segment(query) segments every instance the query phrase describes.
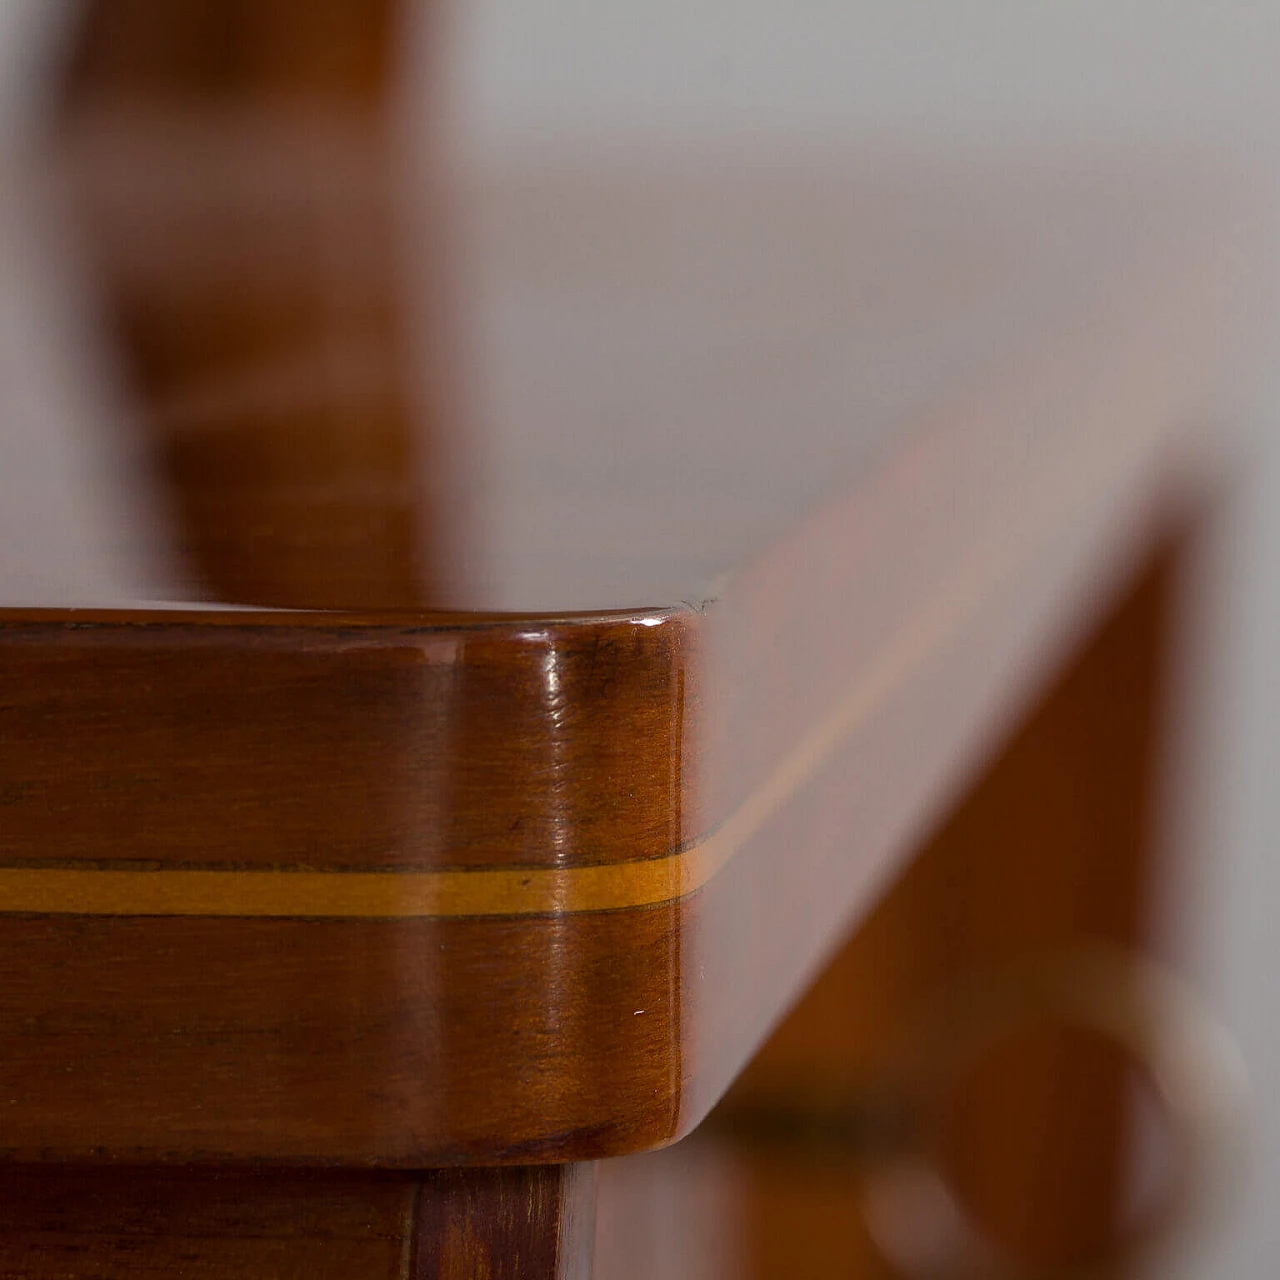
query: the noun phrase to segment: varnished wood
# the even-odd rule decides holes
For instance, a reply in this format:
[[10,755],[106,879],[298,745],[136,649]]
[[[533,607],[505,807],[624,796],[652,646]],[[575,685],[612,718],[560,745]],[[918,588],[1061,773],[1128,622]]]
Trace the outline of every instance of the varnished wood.
[[182,1276],[197,1280],[281,1280],[302,1275],[329,1280],[590,1280],[595,1178],[590,1167],[452,1171],[414,1175],[306,1173],[278,1169],[183,1171],[120,1168],[108,1170],[9,1167],[0,1170],[0,1275],[31,1280],[146,1280]]
[[423,1183],[418,1219],[418,1247],[413,1266],[413,1280],[465,1280],[490,1276],[507,1280],[591,1280],[595,1221],[595,1174],[592,1166],[546,1166],[488,1171],[440,1171],[427,1176]]
[[[1149,903],[1162,874],[1158,835],[1170,725],[1171,658],[1186,600],[1180,576],[1182,538],[1163,546],[1106,611],[1105,618],[1000,747],[958,804],[923,841],[906,867],[694,1137],[667,1152],[610,1163],[603,1177],[596,1280],[811,1280],[840,1275],[879,1280],[900,1275],[879,1249],[866,1219],[865,1178],[892,1146],[906,1099],[894,1093],[905,1035],[967,983],[1095,939],[1139,950],[1150,943]],[[1085,1038],[1029,1030],[1012,1043],[994,1044],[972,1077],[956,1080],[939,1135],[941,1168],[980,1227],[1014,1253],[1049,1266],[1108,1250],[1129,1230],[1126,1192],[1133,1174],[1133,1066]]]
[[116,479],[126,518],[103,534],[143,581],[72,590],[74,559],[53,535],[0,569],[0,950],[4,963],[1,1151],[15,1159],[265,1161],[403,1166],[577,1160],[659,1146],[695,1126],[1077,632],[1228,451],[1215,426],[1249,310],[1231,203],[1168,178],[963,173],[825,152],[579,165],[532,152],[495,174],[432,166],[434,116],[406,131],[393,5],[104,1],[88,8],[49,164],[91,280],[102,344],[133,395]]
[[[105,876],[95,910],[163,906],[165,874],[214,873],[261,887],[326,873],[323,913],[289,916],[289,889],[263,917],[76,914],[92,901],[13,900],[0,934],[12,979],[0,994],[10,1038],[0,1082],[19,1103],[4,1114],[0,1148],[14,1158],[255,1159],[404,1165],[586,1159],[659,1145],[689,1130],[714,1103],[834,942],[892,875],[924,822],[942,805],[1185,494],[1211,483],[1214,434],[1196,432],[1197,408],[1218,394],[1208,346],[1234,311],[1229,279],[1211,252],[1100,313],[1096,327],[1029,350],[954,399],[759,554],[749,550],[713,600],[593,615],[339,614],[10,611],[3,622],[5,863],[24,872]],[[343,918],[332,893],[340,874],[447,876],[495,873],[453,918],[406,890],[411,919]],[[706,860],[705,872],[597,909],[583,886],[602,874],[653,885],[646,859]],[[550,900],[507,895],[512,873],[547,873]],[[158,878],[132,905],[108,877],[117,872]],[[366,889],[354,889],[351,915],[369,910]]]
[[[98,0],[82,8],[49,157],[8,187],[58,215],[90,303],[89,367],[112,364],[125,404],[110,463],[84,469],[113,494],[114,521],[84,524],[114,570],[84,585],[66,508],[51,503],[50,534],[0,553],[0,1273],[37,1276],[263,1275],[584,1280],[591,1269],[593,1181],[584,1160],[668,1144],[698,1123],[852,920],[860,917],[1117,584],[1206,489],[1229,450],[1204,421],[1224,406],[1237,334],[1248,328],[1231,202],[1167,179],[958,175],[827,153],[576,164],[535,152],[477,174],[439,147],[439,95],[405,84],[406,7],[391,0]],[[979,848],[1004,830],[983,806],[1037,777],[1035,742],[1091,714],[1097,691],[1089,675],[1042,718],[953,825],[960,854],[925,857],[973,880],[974,917],[929,974],[1008,944],[985,873],[1027,878],[1030,935],[1080,923],[1059,883],[1108,863],[1080,900],[1129,932],[1139,895],[1135,833],[1109,811],[1098,850],[1045,841],[1053,864]],[[1043,1196],[1008,1194],[1018,1134],[981,1094],[959,1123],[965,1185],[1011,1230],[1056,1243],[1096,1226],[1117,1198],[1117,1073],[1105,1062],[1053,1118],[1075,1163]],[[892,942],[936,928],[939,892],[911,871]],[[1142,789],[1125,732],[1085,792]],[[43,445],[0,442],[0,505]],[[1035,1072],[993,1092],[1035,1121],[1048,1107]],[[1146,734],[1150,688],[1123,727]]]
[[309,1275],[319,1280],[410,1280],[420,1186],[418,1179],[352,1175],[312,1175],[273,1170],[249,1174],[218,1171],[179,1173],[122,1168],[106,1171],[11,1167],[0,1170],[0,1275],[36,1280],[169,1280],[178,1275],[200,1280],[229,1280],[251,1276],[263,1280]]
[[[0,619],[5,740],[0,847],[7,865],[60,863],[84,868],[331,872],[542,871],[651,859],[683,847],[691,840],[690,713],[694,619],[666,612],[635,617],[462,624],[447,619],[262,622],[243,614],[218,624]],[[222,818],[230,810],[243,837],[229,841]],[[480,901],[472,914],[501,912],[500,903]]]
[[661,1145],[682,1127],[677,1054],[684,1011],[672,983],[683,917],[678,906],[524,920],[320,921],[10,918],[0,960],[13,980],[3,1001],[14,1035],[0,1071],[10,1102],[0,1152],[9,1157],[219,1162],[228,1158],[359,1165],[487,1164],[586,1158]]

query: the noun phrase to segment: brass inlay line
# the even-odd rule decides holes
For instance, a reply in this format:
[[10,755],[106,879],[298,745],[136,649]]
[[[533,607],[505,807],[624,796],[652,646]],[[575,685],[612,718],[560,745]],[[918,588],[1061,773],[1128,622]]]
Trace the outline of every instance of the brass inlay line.
[[[643,907],[673,901],[702,888],[805,784],[855,730],[1026,561],[1038,538],[997,531],[973,544],[945,586],[880,653],[819,723],[806,734],[718,830],[687,850],[653,859],[556,869],[500,869],[405,872],[189,870],[179,868],[150,871],[53,868],[0,868],[0,914],[383,919],[560,914]],[[1098,477],[1092,467],[1077,465],[1069,479],[1059,472],[1052,493],[1037,495],[1042,538],[1083,496],[1098,491]]]
[[698,847],[685,853],[655,860],[563,869],[396,872],[162,870],[158,871],[0,868],[0,913],[101,915],[376,918],[444,917],[578,912],[647,905],[676,898],[697,887]]

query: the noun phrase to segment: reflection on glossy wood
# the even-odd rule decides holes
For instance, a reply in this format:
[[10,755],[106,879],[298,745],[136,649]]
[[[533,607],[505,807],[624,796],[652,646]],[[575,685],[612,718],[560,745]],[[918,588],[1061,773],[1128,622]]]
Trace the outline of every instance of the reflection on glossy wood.
[[251,619],[241,613],[212,626],[193,619],[162,626],[0,618],[0,683],[7,750],[0,761],[0,853],[7,865],[355,872],[554,870],[654,858],[682,847],[693,837],[692,702],[696,652],[693,619],[677,615],[463,625],[441,619]]
[[234,1280],[280,1280],[300,1276],[327,1280],[589,1280],[594,1208],[594,1177],[591,1167],[460,1171],[407,1175],[265,1171],[80,1170],[12,1167],[0,1169],[0,1274],[34,1280]]
[[[119,352],[131,371],[156,475],[175,512],[177,551],[199,580],[183,599],[276,605],[278,612],[18,608],[0,614],[0,946],[15,976],[0,992],[8,1039],[0,1149],[16,1158],[342,1161],[398,1166],[596,1158],[669,1142],[704,1116],[843,931],[867,907],[1074,635],[1187,498],[1209,485],[1223,442],[1200,410],[1220,403],[1242,305],[1236,248],[1217,235],[1211,201],[1165,199],[1177,184],[1050,182],[1023,206],[1017,186],[798,163],[586,173],[515,171],[470,212],[506,218],[465,302],[510,363],[464,369],[482,405],[466,423],[446,411],[443,328],[400,346],[421,280],[398,269],[388,118],[392,8],[325,1],[306,40],[278,39],[300,6],[175,4],[151,27],[146,3],[91,5],[59,139]],[[479,495],[478,535],[493,563],[446,555],[458,515],[432,459],[457,437],[489,459],[501,482]],[[321,38],[368,22],[330,58]],[[475,600],[516,614],[445,611]],[[432,220],[410,224],[436,253]]]
[[[705,1126],[683,1144],[653,1155],[608,1163],[602,1177],[596,1280],[820,1280],[839,1275],[885,1280],[899,1275],[880,1252],[863,1217],[862,1178],[886,1133],[882,1068],[903,1033],[941,993],[983,969],[1090,938],[1141,946],[1153,876],[1160,762],[1167,742],[1168,657],[1177,617],[1180,540],[1161,549],[1001,749],[956,809],[924,840],[904,872],[765,1046]],[[1126,1181],[1133,1174],[1130,1082],[1113,1056],[1084,1040],[1031,1035],[995,1050],[971,1079],[958,1081],[943,1147],[949,1176],[978,1222],[1013,1252],[1052,1263],[1106,1249],[1119,1229]],[[926,1237],[931,1224],[919,1220],[912,1229]]]
[[[670,618],[652,626],[617,619],[529,630],[507,624],[476,628],[72,627],[0,629],[8,741],[3,798],[5,861],[25,869],[124,869],[159,882],[176,867],[221,868],[225,875],[329,876],[337,918],[9,916],[0,929],[7,1047],[0,1072],[11,1091],[0,1144],[8,1153],[193,1158],[235,1156],[406,1164],[599,1153],[661,1143],[675,1132],[679,1092],[678,908],[669,903],[630,913],[541,914],[504,919],[483,902],[462,919],[344,919],[342,876],[417,872],[552,875],[618,858],[644,863],[682,844],[687,812],[684,621]],[[102,704],[124,687],[132,692],[127,717]]]
[[[158,876],[180,866],[293,871],[590,870],[589,864],[669,855],[700,834],[740,829],[732,855],[696,894],[629,911],[399,920],[8,916],[0,935],[19,977],[0,995],[16,1037],[2,1067],[13,1098],[1,1144],[14,1157],[335,1160],[404,1165],[592,1158],[655,1146],[688,1130],[718,1098],[833,940],[890,874],[925,813],[942,803],[1070,631],[1146,542],[1169,506],[1164,474],[1150,453],[1103,450],[1064,487],[1055,450],[1012,452],[1034,484],[988,488],[965,421],[946,420],[916,443],[912,464],[817,519],[776,562],[745,575],[716,609],[675,615],[490,624],[316,618],[141,621],[12,618],[3,631],[15,752],[4,757],[10,858],[30,867],[129,868]],[[877,561],[858,555],[860,529],[894,545],[917,539],[914,571],[887,584]],[[1020,398],[973,429],[1007,442],[1022,437],[1027,405]],[[964,503],[939,501],[969,474],[979,468]]]
[[680,1004],[670,987],[679,963],[679,907],[493,921],[347,922],[9,918],[0,959],[11,978],[3,998],[11,1046],[0,1068],[8,1099],[0,1155],[29,1159],[216,1161],[229,1158],[365,1165],[477,1164],[586,1158],[661,1145],[680,1128]]
[[[1,579],[0,722],[0,1156],[41,1166],[0,1169],[0,1270],[31,1276],[263,1275],[584,1280],[591,1258],[590,1171],[559,1164],[668,1144],[702,1119],[841,933],[893,879],[924,823],[944,807],[1110,591],[1210,479],[1222,442],[1198,425],[1219,402],[1240,294],[1210,201],[1189,200],[1184,223],[1163,180],[1093,197],[1071,178],[1027,197],[886,174],[779,163],[618,173],[518,170],[469,199],[456,264],[433,180],[416,183],[394,112],[401,7],[390,0],[98,0],[84,8],[56,142],[111,344],[130,384],[148,473],[128,480],[168,511],[180,600],[215,610],[152,607],[107,588],[108,611],[33,609]],[[1066,815],[1038,858],[985,850],[1003,830],[983,807],[1040,778],[1035,728],[939,843],[946,893],[915,870],[887,909],[890,955],[933,978],[971,956],[1095,921],[1124,933],[1135,924],[1137,839],[1103,792],[1137,793],[1151,689],[1115,655],[1097,660],[1135,699],[1113,749],[1044,804]],[[962,1181],[1002,1230],[1048,1248],[1093,1226],[1115,1201],[1115,1123],[1069,1131],[1072,1178],[1020,1198],[1004,1181],[1022,1135],[1048,1108],[1041,1077],[1018,1074],[1019,1123],[995,1119],[982,1082],[957,1122]],[[1118,1103],[1113,1064],[1103,1064],[1052,1120]],[[1100,696],[1086,675],[1048,736],[1084,761],[1071,719]],[[1070,831],[1080,790],[1092,796],[1105,842],[1084,856]],[[969,877],[973,908],[947,944],[955,881]],[[990,911],[1017,882],[1028,898],[1017,929]],[[861,973],[858,984],[886,1001],[895,980]],[[489,469],[479,484],[456,464],[472,451]],[[465,300],[441,279],[468,266]],[[1153,640],[1132,622],[1140,667]]]

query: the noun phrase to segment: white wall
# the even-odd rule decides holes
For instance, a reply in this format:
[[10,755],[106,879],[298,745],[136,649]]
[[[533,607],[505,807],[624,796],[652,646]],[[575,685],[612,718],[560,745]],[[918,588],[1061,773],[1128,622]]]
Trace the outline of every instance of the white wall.
[[531,130],[577,133],[623,128],[676,132],[761,125],[819,131],[882,128],[983,139],[1061,130],[1103,136],[1224,134],[1267,137],[1277,134],[1280,7],[1270,0],[850,0],[453,0],[466,91],[477,131],[491,139]]
[[[968,144],[1060,138],[1134,147],[1155,142],[1224,146],[1269,179],[1280,153],[1280,0],[702,0],[458,0],[454,61],[470,145],[499,151],[535,135],[569,140],[639,133],[669,137],[750,129],[885,135]],[[1242,1042],[1254,1083],[1252,1181],[1229,1229],[1182,1262],[1186,1278],[1268,1280],[1280,1255],[1280,763],[1280,453],[1273,446],[1260,461],[1228,521],[1205,577],[1221,600],[1208,731],[1198,768],[1213,784],[1206,818],[1188,833],[1199,847],[1198,882],[1191,891],[1201,981]],[[1262,400],[1261,416],[1280,421],[1279,390]]]

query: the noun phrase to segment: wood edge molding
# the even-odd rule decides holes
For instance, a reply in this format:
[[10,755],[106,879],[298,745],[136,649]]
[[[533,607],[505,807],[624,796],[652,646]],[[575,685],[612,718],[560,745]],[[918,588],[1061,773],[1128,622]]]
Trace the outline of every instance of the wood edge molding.
[[366,633],[371,640],[396,632],[450,635],[503,628],[542,629],[557,626],[628,623],[651,627],[691,611],[687,605],[538,613],[433,609],[344,610],[332,609],[285,609],[211,602],[207,605],[151,601],[133,607],[105,606],[0,606],[0,631],[38,627],[74,630],[162,631],[169,628],[247,629],[266,637],[277,631],[307,630]]
[[717,830],[691,847],[662,857],[577,867],[363,872],[276,868],[258,871],[206,869],[121,870],[67,867],[0,867],[0,915],[144,916],[392,919],[551,915],[642,908],[672,902],[705,887],[734,854],[808,782],[853,731],[983,606],[993,591],[1034,560],[1040,545],[1111,476],[1126,471],[1155,442],[1138,432],[1139,439],[1077,459],[1069,474],[1057,473],[1043,491],[1022,495],[1031,536],[1010,538],[994,534],[969,546],[942,587],[845,690],[822,720],[812,726]]

